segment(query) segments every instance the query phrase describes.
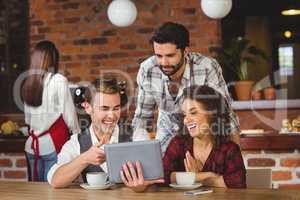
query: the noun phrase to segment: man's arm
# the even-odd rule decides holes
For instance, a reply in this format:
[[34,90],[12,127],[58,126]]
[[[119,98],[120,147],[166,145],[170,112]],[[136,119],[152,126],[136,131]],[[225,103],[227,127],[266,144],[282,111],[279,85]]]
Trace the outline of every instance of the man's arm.
[[74,160],[69,163],[63,165],[58,168],[54,173],[52,178],[51,185],[56,188],[61,188],[66,187],[72,183],[72,181],[76,179],[80,174],[87,166],[88,164],[85,159],[83,154],[82,154],[79,156]]
[[235,142],[236,144],[240,145],[240,131],[236,131],[238,132],[232,132],[230,136],[231,141]]
[[148,80],[146,76],[146,72],[144,72],[144,68],[142,64],[141,66],[137,76],[138,91],[138,95],[137,97],[135,114],[132,123],[133,128],[134,132],[133,135],[133,139],[134,141],[138,140],[142,140],[149,139],[149,136],[147,128],[152,128],[154,119],[154,114],[155,102],[154,98],[151,93],[151,88],[153,87],[152,82]]
[[[61,188],[66,187],[72,183],[81,173],[89,164],[98,165],[102,164],[105,160],[105,156],[104,151],[99,147],[103,144],[98,143],[100,144],[94,145],[87,151],[81,154],[74,159],[69,162],[59,166],[60,165],[54,165],[51,169],[48,174],[48,180],[51,185],[56,188]],[[50,179],[49,174],[49,173],[53,175]],[[67,155],[58,155],[62,157]]]

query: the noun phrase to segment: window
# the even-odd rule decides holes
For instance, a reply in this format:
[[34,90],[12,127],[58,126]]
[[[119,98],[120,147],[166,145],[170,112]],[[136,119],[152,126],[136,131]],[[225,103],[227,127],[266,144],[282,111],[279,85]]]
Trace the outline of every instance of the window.
[[28,10],[29,12],[28,0],[0,0],[0,89],[1,93],[0,104],[0,113],[13,113],[22,112],[17,107],[14,102],[13,95],[13,89],[14,83],[18,76],[27,69],[28,62],[29,58],[29,38],[28,23],[29,19]]
[[280,72],[280,76],[292,76],[293,74],[294,66],[294,62],[293,58],[294,54],[293,50],[293,46],[289,45],[281,45],[278,50],[279,68]]

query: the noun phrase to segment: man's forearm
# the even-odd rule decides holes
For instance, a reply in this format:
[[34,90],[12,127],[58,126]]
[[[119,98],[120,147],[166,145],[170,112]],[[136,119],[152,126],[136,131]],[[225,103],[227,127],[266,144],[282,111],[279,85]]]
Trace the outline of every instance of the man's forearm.
[[56,188],[61,188],[66,187],[72,183],[88,165],[84,158],[83,154],[82,154],[69,163],[63,165],[58,168],[55,172],[51,181],[51,185]]
[[230,136],[231,141],[235,142],[236,144],[240,145],[240,132],[238,131],[234,131],[236,132],[233,132]]
[[146,129],[139,128],[135,130],[133,134],[133,141],[137,141],[146,140],[150,139],[149,134]]

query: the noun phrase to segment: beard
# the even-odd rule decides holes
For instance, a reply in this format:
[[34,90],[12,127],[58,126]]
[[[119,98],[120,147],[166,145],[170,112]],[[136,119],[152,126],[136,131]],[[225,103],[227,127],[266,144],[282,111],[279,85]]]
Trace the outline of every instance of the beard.
[[[164,65],[159,65],[159,67],[163,74],[164,74],[169,77],[175,74],[181,67],[184,63],[184,55],[183,52],[180,60],[177,64],[173,65],[168,65],[162,66]],[[165,68],[168,68],[168,70],[163,69]],[[172,70],[169,70],[170,69]]]

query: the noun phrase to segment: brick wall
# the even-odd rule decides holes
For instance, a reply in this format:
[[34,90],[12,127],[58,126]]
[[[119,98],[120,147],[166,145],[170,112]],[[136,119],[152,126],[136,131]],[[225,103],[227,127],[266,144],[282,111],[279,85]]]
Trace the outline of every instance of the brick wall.
[[106,14],[107,8],[111,0],[29,0],[30,6],[30,34],[31,47],[40,40],[47,39],[54,41],[57,45],[62,55],[61,64],[61,72],[65,74],[72,82],[93,80],[97,74],[102,70],[109,69],[118,69],[128,73],[135,81],[135,76],[140,62],[152,54],[152,46],[147,42],[153,33],[154,29],[166,21],[173,21],[181,23],[187,26],[190,31],[191,39],[191,50],[198,51],[208,55],[208,47],[212,45],[220,44],[220,22],[216,20],[211,20],[202,13],[199,0],[133,0],[138,10],[138,16],[133,25],[123,28],[118,28],[110,23]]
[[300,188],[300,155],[299,150],[294,150],[290,151],[244,151],[243,153],[244,163],[246,168],[268,168],[272,169],[272,183],[274,188]]
[[26,161],[25,157],[23,153],[0,153],[0,180],[10,180],[27,181],[27,172]]

